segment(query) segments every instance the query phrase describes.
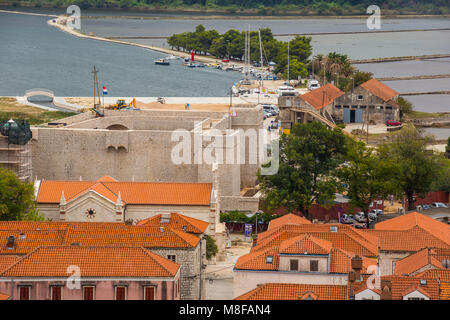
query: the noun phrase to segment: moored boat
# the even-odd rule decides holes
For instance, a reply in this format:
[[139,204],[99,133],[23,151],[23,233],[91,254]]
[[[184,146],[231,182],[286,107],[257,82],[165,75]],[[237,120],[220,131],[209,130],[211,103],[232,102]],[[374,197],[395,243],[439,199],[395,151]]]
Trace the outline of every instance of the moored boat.
[[155,60],[155,64],[160,65],[170,65],[170,62],[168,60],[164,59],[157,59],[159,60]]

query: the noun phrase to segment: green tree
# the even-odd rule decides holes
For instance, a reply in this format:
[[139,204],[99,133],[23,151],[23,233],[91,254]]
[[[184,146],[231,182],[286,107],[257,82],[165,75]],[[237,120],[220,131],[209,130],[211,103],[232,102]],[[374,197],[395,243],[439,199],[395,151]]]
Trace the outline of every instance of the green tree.
[[209,236],[206,236],[206,258],[209,260],[213,257],[218,253],[218,248],[214,239]]
[[378,150],[381,159],[385,161],[395,161],[399,166],[400,170],[397,178],[406,197],[409,205],[408,210],[414,210],[414,196],[417,195],[424,198],[428,192],[431,191],[431,186],[438,176],[440,167],[439,158],[432,152],[426,149],[427,144],[432,141],[432,138],[423,136],[418,132],[414,126],[410,125],[404,127],[401,131],[394,135],[391,140],[381,145]]
[[399,97],[397,102],[400,106],[400,110],[403,116],[403,114],[406,114],[410,113],[413,111],[413,107],[411,102],[406,99],[402,97]]
[[339,129],[330,130],[317,121],[307,124],[296,124],[292,129],[290,135],[282,135],[280,143],[280,160],[278,174],[266,176],[258,175],[262,189],[266,197],[266,203],[269,210],[285,207],[290,211],[295,210],[302,212],[305,217],[310,218],[309,209],[314,202],[327,206],[334,200],[336,192],[340,185],[337,180],[336,170],[343,161],[347,150],[347,139]]
[[437,192],[441,191],[450,192],[450,159],[448,159],[443,156],[439,160],[440,165],[436,180],[434,180],[431,186],[431,191],[435,191]]
[[339,175],[341,182],[347,184],[347,195],[350,199],[350,203],[353,208],[360,208],[365,214],[366,221],[369,221],[368,213],[370,204],[377,199],[383,199],[392,194],[398,194],[401,189],[397,178],[399,174],[399,168],[396,162],[389,159],[382,159],[376,155],[375,150],[371,148],[367,148],[363,142],[353,141],[349,143],[349,150],[346,157],[346,161],[339,170]]
[[19,180],[14,172],[6,169],[0,168],[0,220],[6,221],[25,220],[43,220],[43,217],[37,211],[34,204],[34,187],[32,183],[26,183]]

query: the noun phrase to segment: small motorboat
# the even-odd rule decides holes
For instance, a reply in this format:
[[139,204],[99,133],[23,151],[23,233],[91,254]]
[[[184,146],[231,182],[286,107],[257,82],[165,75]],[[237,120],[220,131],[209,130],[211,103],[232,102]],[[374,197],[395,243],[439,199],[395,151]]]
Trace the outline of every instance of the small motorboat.
[[176,60],[180,59],[180,57],[173,55],[169,55],[171,56],[168,56],[164,59],[167,60]]
[[170,65],[170,62],[168,60],[164,59],[159,59],[155,61],[155,64],[160,65]]

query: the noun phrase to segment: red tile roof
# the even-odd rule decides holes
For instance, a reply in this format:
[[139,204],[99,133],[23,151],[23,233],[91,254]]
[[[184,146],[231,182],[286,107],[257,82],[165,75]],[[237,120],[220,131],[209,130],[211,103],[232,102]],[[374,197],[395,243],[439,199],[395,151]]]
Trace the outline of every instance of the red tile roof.
[[0,273],[19,260],[20,257],[19,256],[11,255],[0,255]]
[[441,249],[425,248],[404,258],[396,262],[395,266],[394,275],[410,275],[414,273],[427,266],[439,269],[443,268],[442,261],[447,258],[450,262],[450,249]]
[[440,281],[450,283],[450,269],[429,269],[427,270],[422,272],[415,275],[416,278],[425,279],[440,279]]
[[302,235],[286,240],[281,243],[279,247],[279,253],[286,254],[297,254],[301,253],[310,254],[320,254],[325,255],[330,253],[332,247],[332,243],[328,241],[322,239],[316,238],[308,234],[302,234]]
[[330,83],[320,88],[299,96],[303,100],[313,107],[317,110],[319,110],[329,105],[336,99],[345,93]]
[[[369,257],[374,257],[378,256],[378,239],[372,235],[370,235],[347,225],[327,224],[298,225],[287,224],[265,232],[258,236],[257,246],[253,247],[252,251],[263,249],[263,248],[277,245],[278,246],[285,240],[307,233],[316,238],[319,238],[331,242],[334,247],[340,248],[350,252]],[[337,232],[331,232],[331,227],[336,228]]]
[[373,78],[360,85],[362,87],[376,96],[380,98],[384,101],[388,102],[400,94],[394,90],[381,82],[378,80],[374,78]]
[[176,183],[154,182],[123,182],[111,181],[107,178],[103,178],[97,181],[57,181],[43,180],[40,185],[38,192],[37,199],[37,203],[60,203],[61,195],[63,191],[65,198],[68,202],[89,191],[94,191],[116,203],[119,192],[124,203],[129,204],[177,205],[209,205],[212,185],[209,183]]
[[278,218],[274,219],[269,222],[268,230],[274,229],[283,225],[288,224],[311,224],[311,222],[307,219],[298,215],[291,213],[290,214],[286,214]]
[[442,248],[450,248],[448,244],[435,237],[420,227],[417,226],[405,231],[374,230],[372,229],[365,232],[375,235],[379,238],[380,251],[399,251],[406,252],[404,251],[415,252],[427,247]]
[[0,293],[0,300],[7,300],[11,297],[9,295],[2,293]]
[[266,283],[253,290],[250,291],[236,298],[235,300],[306,300],[310,299],[317,300],[347,300],[347,286],[341,285],[325,285],[303,284]]
[[[4,254],[17,255],[26,254],[40,246],[69,245],[73,243],[79,243],[87,246],[110,245],[127,247],[131,246],[151,248],[157,247],[166,248],[193,248],[198,245],[200,238],[194,235],[173,228],[169,226],[163,228],[152,226],[131,226],[120,223],[72,222],[45,222],[23,221],[0,221],[0,254]],[[6,246],[8,238],[12,234],[15,238],[15,244],[14,249],[10,249]]]
[[111,247],[89,247],[67,246],[52,246],[48,247],[40,247],[33,251],[0,274],[1,277],[66,277],[72,273],[67,271],[69,266],[79,266],[82,278],[88,277],[174,277],[177,273],[180,267],[178,264],[163,258],[143,248]]
[[204,221],[190,217],[176,213],[171,213],[170,215],[166,215],[169,217],[169,222],[162,222],[163,214],[161,214],[139,221],[137,225],[140,226],[159,226],[157,227],[165,226],[169,226],[174,229],[196,234],[201,234],[205,232],[208,227],[208,223]]
[[[414,288],[419,289],[433,300],[439,300],[439,285],[437,279],[428,279],[425,284],[421,284],[421,279],[417,277],[397,276],[394,275],[390,276],[382,276],[380,280],[387,280],[391,282],[392,290],[392,300],[402,300],[404,295],[414,291]],[[365,276],[364,279],[359,287],[356,288],[355,292],[359,292],[367,288],[367,282]]]

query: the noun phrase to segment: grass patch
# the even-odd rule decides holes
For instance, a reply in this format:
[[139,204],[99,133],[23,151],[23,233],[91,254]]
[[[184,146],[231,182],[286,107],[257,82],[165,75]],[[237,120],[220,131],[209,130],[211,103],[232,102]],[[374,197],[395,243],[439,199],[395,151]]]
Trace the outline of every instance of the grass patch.
[[448,115],[445,113],[432,113],[416,111],[412,111],[404,115],[404,117],[411,120],[415,119],[434,118],[444,117]]
[[27,120],[30,125],[35,125],[47,123],[53,121],[74,115],[75,113],[70,112],[58,111],[49,111],[42,109],[30,106],[24,105],[19,103],[13,98],[0,98],[0,121],[12,119],[22,119]]

